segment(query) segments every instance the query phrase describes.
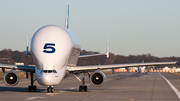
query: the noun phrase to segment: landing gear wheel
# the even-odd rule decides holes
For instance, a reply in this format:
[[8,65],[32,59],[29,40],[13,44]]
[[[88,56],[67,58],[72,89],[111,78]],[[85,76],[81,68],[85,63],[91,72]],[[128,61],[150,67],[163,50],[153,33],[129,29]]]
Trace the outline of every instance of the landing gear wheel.
[[80,84],[79,88],[79,92],[80,92],[84,89],[83,88]]
[[47,93],[50,93],[50,88],[48,87],[47,89]]
[[28,86],[28,92],[31,92],[31,86]]
[[82,91],[87,92],[87,86],[86,85],[84,86],[80,85],[79,88],[80,93]]
[[37,88],[36,86],[33,86],[33,91],[36,92]]
[[84,89],[84,91],[87,92],[87,86],[85,84]]
[[49,86],[47,89],[47,93],[53,93],[54,91],[53,86]]
[[55,92],[54,91],[53,87],[52,89],[51,87],[51,93]]
[[38,87],[29,85],[28,88],[28,92],[31,92],[33,90],[35,93],[37,89],[37,88]]

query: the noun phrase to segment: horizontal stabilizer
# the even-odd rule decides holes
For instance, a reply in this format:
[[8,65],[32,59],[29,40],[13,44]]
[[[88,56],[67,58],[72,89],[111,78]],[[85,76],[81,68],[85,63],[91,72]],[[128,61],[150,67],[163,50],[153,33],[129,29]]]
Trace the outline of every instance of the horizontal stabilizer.
[[109,38],[108,36],[107,45],[106,53],[93,54],[85,55],[80,55],[79,58],[88,57],[97,56],[104,55],[108,56],[106,57],[109,58]]
[[31,53],[29,51],[29,47],[28,40],[28,36],[27,38],[27,42],[26,53],[26,57],[28,57]]

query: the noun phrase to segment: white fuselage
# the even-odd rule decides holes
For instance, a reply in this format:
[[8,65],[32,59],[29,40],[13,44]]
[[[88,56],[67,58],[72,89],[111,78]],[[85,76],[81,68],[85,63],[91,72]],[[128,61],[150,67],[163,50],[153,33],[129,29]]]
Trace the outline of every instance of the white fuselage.
[[80,43],[76,35],[72,32],[68,30],[58,26],[54,25],[49,25],[42,27],[38,30],[37,30],[32,38],[31,43],[31,48],[36,67],[35,71],[38,83],[42,85],[50,86],[51,85],[55,85],[59,84],[62,79],[63,79],[66,72],[66,68],[68,65],[71,66],[76,66],[77,61],[80,53]]

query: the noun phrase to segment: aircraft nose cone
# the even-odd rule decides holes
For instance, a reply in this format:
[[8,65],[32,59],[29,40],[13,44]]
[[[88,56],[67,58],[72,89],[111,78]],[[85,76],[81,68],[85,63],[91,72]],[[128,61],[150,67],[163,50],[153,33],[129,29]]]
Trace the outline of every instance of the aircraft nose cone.
[[44,84],[48,85],[52,85],[54,81],[54,77],[53,76],[48,74],[44,74],[43,76],[43,80]]
[[43,74],[41,78],[37,78],[38,83],[42,85],[47,85],[47,86],[51,85],[55,85],[58,84],[58,80],[53,76],[55,75],[49,74]]

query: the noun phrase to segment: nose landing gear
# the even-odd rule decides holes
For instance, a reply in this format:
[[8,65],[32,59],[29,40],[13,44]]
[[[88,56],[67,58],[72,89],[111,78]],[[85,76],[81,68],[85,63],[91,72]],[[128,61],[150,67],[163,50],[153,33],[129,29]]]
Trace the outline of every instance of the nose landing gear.
[[53,86],[48,86],[47,91],[47,93],[53,93],[54,91]]

